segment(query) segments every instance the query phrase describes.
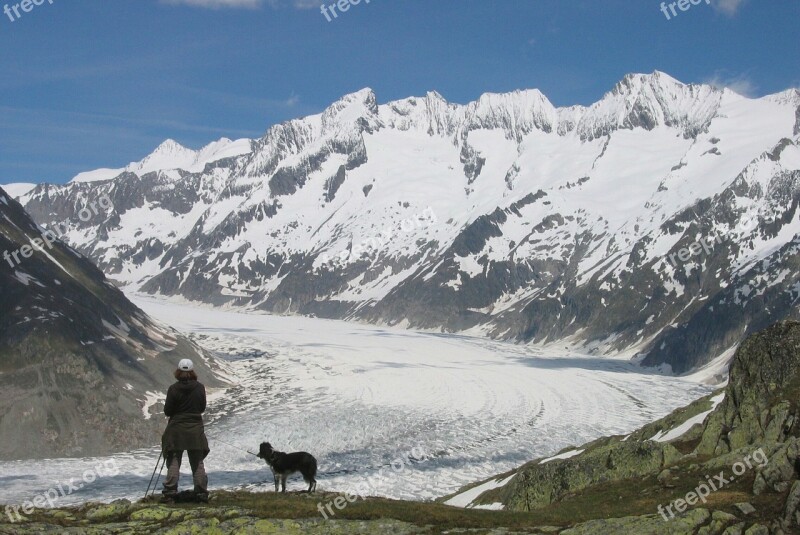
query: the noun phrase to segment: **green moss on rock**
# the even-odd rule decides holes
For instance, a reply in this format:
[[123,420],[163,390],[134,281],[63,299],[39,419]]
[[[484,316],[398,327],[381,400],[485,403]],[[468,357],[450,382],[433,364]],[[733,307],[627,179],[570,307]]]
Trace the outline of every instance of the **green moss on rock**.
[[522,511],[530,511],[547,506],[569,495],[596,484],[659,473],[665,468],[678,461],[682,456],[672,445],[647,441],[643,442],[628,441],[624,442],[612,442],[589,449],[580,455],[569,459],[553,460],[543,464],[538,461],[524,466],[507,486],[501,496],[507,510]]
[[637,534],[660,535],[693,535],[710,520],[711,514],[706,509],[696,509],[667,522],[660,516],[629,517],[612,519],[592,520],[561,532],[561,535],[626,535]]

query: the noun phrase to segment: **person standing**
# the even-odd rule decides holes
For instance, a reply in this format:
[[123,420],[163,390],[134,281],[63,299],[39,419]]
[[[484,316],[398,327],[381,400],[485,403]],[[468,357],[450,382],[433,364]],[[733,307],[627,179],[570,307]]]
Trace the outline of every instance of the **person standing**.
[[187,452],[193,476],[195,500],[202,502],[208,502],[208,479],[204,465],[204,460],[210,452],[202,418],[206,408],[206,393],[204,385],[199,382],[191,360],[185,359],[180,361],[174,375],[176,382],[168,390],[164,410],[169,422],[162,438],[162,450],[168,469],[164,483],[162,502],[174,502],[177,495],[183,451]]

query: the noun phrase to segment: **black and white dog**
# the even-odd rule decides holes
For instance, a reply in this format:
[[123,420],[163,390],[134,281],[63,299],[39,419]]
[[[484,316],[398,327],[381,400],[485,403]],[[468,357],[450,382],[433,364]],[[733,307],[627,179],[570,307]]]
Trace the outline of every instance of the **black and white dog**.
[[310,454],[306,452],[286,453],[280,452],[273,449],[270,443],[261,443],[259,451],[258,458],[264,459],[270,467],[274,475],[275,491],[278,492],[280,483],[282,487],[282,492],[286,493],[286,481],[289,476],[299,471],[309,487],[307,492],[312,493],[316,490],[316,486],[317,460]]

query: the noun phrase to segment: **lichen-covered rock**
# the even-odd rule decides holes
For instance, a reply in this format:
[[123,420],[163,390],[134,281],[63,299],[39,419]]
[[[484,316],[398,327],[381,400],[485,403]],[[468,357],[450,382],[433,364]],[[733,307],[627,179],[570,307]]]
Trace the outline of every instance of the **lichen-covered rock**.
[[56,510],[52,512],[52,517],[58,520],[65,521],[70,521],[75,520],[75,516],[71,513],[67,511],[60,510]]
[[798,506],[800,506],[800,481],[796,480],[793,485],[786,500],[784,508],[784,516],[782,520],[783,527],[797,526],[798,514]]
[[729,526],[737,521],[737,517],[733,515],[720,511],[714,511],[712,514],[712,518],[710,524],[702,527],[698,530],[696,535],[722,535]]
[[793,437],[783,443],[775,445],[768,454],[769,462],[758,471],[754,484],[753,493],[759,495],[769,490],[784,492],[790,487],[791,483],[797,476],[795,466],[800,454],[800,439]]
[[758,524],[748,528],[744,535],[770,535],[770,531],[768,527]]
[[665,469],[658,475],[657,480],[663,485],[665,485],[669,483],[669,481],[673,478],[673,474],[670,469]]
[[740,523],[733,526],[728,527],[723,533],[723,535],[743,535],[744,531],[746,525],[744,523]]
[[646,534],[651,535],[694,535],[700,527],[709,522],[711,515],[707,509],[696,509],[668,521],[657,515],[597,520],[586,522],[561,532],[561,535],[595,535],[599,534],[612,535]]
[[337,520],[325,521],[321,519],[289,520],[257,519],[251,522],[245,522],[245,519],[237,519],[236,521],[223,523],[217,527],[224,533],[234,535],[260,535],[264,534],[285,535],[370,535],[375,534],[414,535],[429,532],[429,529],[394,520],[357,521]]
[[228,532],[220,528],[220,521],[215,518],[194,518],[180,523],[173,527],[162,529],[155,533],[166,535],[226,535]]
[[700,454],[717,455],[748,447],[754,444],[771,444],[785,441],[791,436],[797,436],[797,405],[793,390],[800,375],[800,324],[788,321],[779,323],[747,339],[737,351],[732,364],[725,398],[717,409],[708,418],[702,438],[697,450]]
[[[200,507],[192,509],[172,509],[162,506],[131,506],[138,509],[131,513],[127,521],[117,522],[106,522],[102,514],[105,510],[95,504],[88,510],[102,512],[92,520],[80,520],[65,526],[45,523],[4,524],[0,520],[0,534],[5,535],[206,535],[369,535],[377,534],[414,535],[431,532],[429,528],[389,519],[363,521],[335,520],[326,521],[320,518],[295,520],[263,519],[248,515],[241,509]],[[489,533],[512,535],[508,530],[500,528]]]
[[543,507],[558,501],[567,495],[599,483],[640,477],[652,474],[657,474],[681,458],[681,454],[672,445],[648,441],[643,442],[631,441],[622,442],[614,441],[588,448],[583,454],[567,459],[554,460],[543,464],[536,462],[525,465],[503,491],[501,498],[507,510],[528,511]]
[[173,520],[183,518],[186,513],[183,510],[173,509],[163,506],[153,506],[135,511],[130,515],[130,519],[135,521],[139,520],[160,522],[172,518]]
[[96,506],[88,505],[88,509],[85,513],[85,518],[91,521],[103,521],[115,517],[125,515],[131,510],[132,506],[131,502],[127,500],[121,500],[110,504],[103,504]]

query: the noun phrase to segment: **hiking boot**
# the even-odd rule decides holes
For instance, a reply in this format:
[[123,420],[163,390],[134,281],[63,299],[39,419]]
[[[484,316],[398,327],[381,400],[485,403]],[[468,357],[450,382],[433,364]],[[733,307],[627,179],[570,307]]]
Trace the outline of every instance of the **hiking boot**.
[[160,500],[160,503],[165,504],[175,504],[176,502],[176,495],[171,493],[167,494],[163,494]]
[[199,503],[208,503],[209,501],[209,494],[206,492],[199,492],[195,494],[195,500]]

